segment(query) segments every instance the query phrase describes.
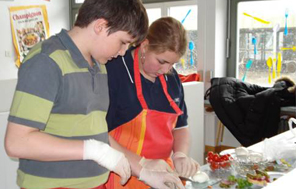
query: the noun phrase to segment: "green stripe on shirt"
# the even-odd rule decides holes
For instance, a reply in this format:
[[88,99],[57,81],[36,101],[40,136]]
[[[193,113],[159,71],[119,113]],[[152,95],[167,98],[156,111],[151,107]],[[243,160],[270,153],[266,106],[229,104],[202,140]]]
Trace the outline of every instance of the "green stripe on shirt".
[[[85,136],[104,133],[104,132],[108,132],[107,124],[105,120],[106,112],[100,111],[94,111],[86,115],[80,114],[51,114],[44,132],[51,134],[56,135],[67,137],[80,136]],[[59,125],[59,127],[56,126]]]
[[57,50],[50,54],[50,58],[51,58],[57,63],[61,70],[63,76],[67,74],[79,72],[89,72],[88,68],[79,68],[73,61],[69,52],[70,51],[61,50]]
[[72,187],[84,189],[87,188],[93,188],[101,185],[105,183],[107,180],[109,176],[109,171],[101,175],[94,177],[82,178],[68,179],[62,178],[64,179],[52,178],[46,178],[25,174],[20,170],[18,170],[17,184],[23,188],[28,189],[35,189],[54,188],[59,187],[74,188]]
[[53,102],[50,101],[39,97],[34,95],[19,91],[16,91],[14,97],[12,105],[10,112],[10,115],[32,121],[40,122],[45,124],[46,123],[48,119],[48,115],[49,115],[53,105]]

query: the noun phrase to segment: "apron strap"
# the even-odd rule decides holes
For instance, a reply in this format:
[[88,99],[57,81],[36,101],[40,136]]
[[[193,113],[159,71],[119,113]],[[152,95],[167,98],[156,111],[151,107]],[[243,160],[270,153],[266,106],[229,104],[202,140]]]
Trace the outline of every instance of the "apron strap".
[[138,54],[139,48],[136,48],[134,52],[134,75],[136,88],[137,94],[137,96],[143,109],[148,109],[148,107],[143,95],[142,90],[141,80],[139,66],[139,61]]
[[163,89],[164,92],[169,102],[171,107],[174,109],[178,116],[183,114],[183,112],[181,110],[171,97],[168,93],[167,89],[167,85],[165,79],[163,75],[162,75],[160,76],[159,76]]
[[[148,109],[148,107],[143,95],[142,91],[142,87],[140,74],[139,65],[139,59],[138,55],[139,47],[135,49],[134,54],[134,74],[137,96],[143,109]],[[179,115],[184,114],[183,113],[178,106],[173,100],[171,97],[168,93],[167,89],[167,85],[163,75],[162,75],[160,76],[159,76],[163,90],[168,101],[169,101],[170,105],[174,110],[177,114],[179,117]]]

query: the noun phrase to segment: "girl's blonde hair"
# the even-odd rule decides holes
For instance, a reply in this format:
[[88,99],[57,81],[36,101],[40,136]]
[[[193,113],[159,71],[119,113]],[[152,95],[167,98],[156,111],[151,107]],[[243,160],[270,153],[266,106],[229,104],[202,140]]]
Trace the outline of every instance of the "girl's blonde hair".
[[185,54],[187,47],[187,34],[185,29],[181,23],[177,20],[171,17],[163,17],[153,22],[149,28],[147,38],[149,42],[148,50],[158,53],[162,53],[166,51],[171,51],[176,53],[181,57]]

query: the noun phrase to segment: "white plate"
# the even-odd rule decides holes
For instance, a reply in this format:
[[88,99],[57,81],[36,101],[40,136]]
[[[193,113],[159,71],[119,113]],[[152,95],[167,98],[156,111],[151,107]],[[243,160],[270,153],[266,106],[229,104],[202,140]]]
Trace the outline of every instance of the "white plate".
[[[273,180],[276,179],[277,179],[285,174],[286,173],[278,172],[267,172],[270,177],[270,183],[267,184],[267,185],[275,181]],[[247,189],[261,189],[264,187],[254,184],[252,186]],[[195,184],[191,185],[196,187],[189,187],[188,189],[203,188],[204,187],[199,187],[202,185]],[[212,188],[216,189],[220,189],[222,187],[219,187],[220,182],[219,181],[218,183],[216,179],[217,184],[216,182],[215,186]],[[237,183],[233,185],[228,189],[236,189]],[[238,178],[237,176],[236,178]]]
[[270,181],[271,183],[275,180],[273,179],[277,179],[285,174],[286,173],[278,172],[267,172],[267,173],[270,177]]
[[235,156],[235,149],[227,149],[222,151],[218,154],[222,155],[229,154],[233,157]]

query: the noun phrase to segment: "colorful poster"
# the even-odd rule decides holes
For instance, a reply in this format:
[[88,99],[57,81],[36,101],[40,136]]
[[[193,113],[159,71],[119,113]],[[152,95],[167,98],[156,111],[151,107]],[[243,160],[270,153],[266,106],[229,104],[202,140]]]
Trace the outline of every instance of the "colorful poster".
[[45,5],[37,5],[35,6],[29,6],[11,7],[9,8],[10,12],[10,17],[12,32],[14,46],[18,57],[16,61],[16,65],[18,68],[31,48],[38,43],[48,38],[49,34],[49,26],[47,13]]

